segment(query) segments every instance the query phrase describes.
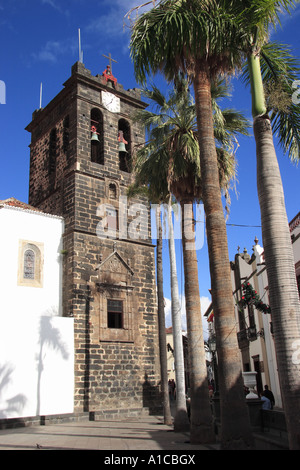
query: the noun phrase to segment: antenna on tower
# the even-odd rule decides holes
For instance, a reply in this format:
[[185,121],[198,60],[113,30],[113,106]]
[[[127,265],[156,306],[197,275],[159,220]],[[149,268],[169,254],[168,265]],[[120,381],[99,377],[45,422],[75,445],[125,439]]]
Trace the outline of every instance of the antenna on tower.
[[79,62],[83,63],[83,51],[81,49],[81,38],[80,27],[78,30],[79,49]]
[[43,108],[42,107],[42,83],[41,81],[40,88],[40,108],[39,109]]

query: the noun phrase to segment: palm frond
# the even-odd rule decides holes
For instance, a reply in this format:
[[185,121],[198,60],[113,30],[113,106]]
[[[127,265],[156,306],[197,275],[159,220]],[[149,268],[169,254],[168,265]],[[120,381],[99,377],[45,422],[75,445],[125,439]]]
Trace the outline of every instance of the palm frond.
[[241,1],[237,0],[226,2],[227,7],[235,11],[237,25],[239,25],[244,31],[244,48],[247,43],[249,48],[255,48],[259,50],[261,46],[268,40],[270,25],[275,29],[281,24],[281,17],[283,12],[290,14],[298,2],[298,0],[245,0]]
[[131,34],[130,49],[136,78],[139,83],[146,83],[147,76],[162,71],[168,81],[174,80],[180,70],[192,77],[195,69],[195,63],[203,61],[209,65],[212,77],[221,70],[231,71],[233,67],[240,65],[241,56],[238,46],[243,39],[243,33],[236,25],[236,19],[234,13],[226,8],[226,2],[218,1],[192,0],[170,1],[166,0],[161,2],[154,8],[140,16],[133,26]]
[[[298,62],[293,55],[289,46],[281,43],[274,42],[263,45],[261,52],[261,68],[267,107],[272,125],[273,133],[277,136],[279,144],[285,153],[287,153],[293,162],[298,162],[300,157],[300,112],[299,107],[292,102],[293,88],[293,82],[299,77],[300,69]],[[246,65],[243,71],[243,79],[246,84],[249,84],[249,75]]]
[[283,149],[283,151],[287,153],[292,162],[298,163],[300,158],[300,113],[299,106],[292,103],[289,107],[287,112],[278,111],[274,110],[271,114],[270,118],[272,123],[273,132],[278,138],[279,143]]
[[290,46],[277,42],[271,42],[264,45],[261,50],[261,61],[262,75],[267,79],[273,78],[277,80],[283,75],[287,83],[292,81],[296,79],[300,70],[299,65],[297,59],[293,55]]
[[216,77],[211,83],[211,94],[212,100],[216,102],[221,99],[230,97],[232,93],[232,88],[226,79],[218,77]]
[[[154,88],[147,91],[147,96],[155,98],[153,104],[158,113],[142,110],[136,118],[142,117],[142,122],[147,124],[149,129],[149,135],[145,146],[137,151],[134,157],[134,168],[136,176],[134,191],[139,187],[146,188],[152,200],[165,200],[172,191],[178,199],[188,196],[196,200],[200,200],[202,195],[202,185],[200,163],[200,154],[196,121],[196,113],[194,103],[185,80],[180,84],[178,80],[176,86],[169,94],[167,98],[159,100],[160,108],[156,97],[161,93],[150,94]],[[248,135],[248,128],[250,124],[242,114],[232,109],[225,109],[223,115],[221,109],[217,102],[221,97],[229,97],[230,93],[223,80],[218,80],[214,88],[214,99],[213,99],[215,138],[218,145],[217,151],[220,167],[220,183],[228,203],[230,202],[229,192],[236,177],[236,167],[235,154],[237,146],[237,141],[236,137],[238,133]]]
[[[224,127],[227,133],[228,133],[232,136],[236,136],[237,134],[241,134],[245,136],[249,136],[250,134],[249,130],[251,126],[251,122],[240,112],[239,112],[234,109],[226,108],[222,110],[224,122]],[[215,131],[217,131],[217,123],[215,126]]]

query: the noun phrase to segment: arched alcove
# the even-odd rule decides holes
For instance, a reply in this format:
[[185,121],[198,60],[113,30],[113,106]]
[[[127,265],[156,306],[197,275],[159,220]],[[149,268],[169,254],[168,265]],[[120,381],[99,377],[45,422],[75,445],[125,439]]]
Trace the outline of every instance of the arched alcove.
[[101,111],[96,108],[91,109],[91,161],[103,165],[104,163],[104,149],[103,128],[103,117]]

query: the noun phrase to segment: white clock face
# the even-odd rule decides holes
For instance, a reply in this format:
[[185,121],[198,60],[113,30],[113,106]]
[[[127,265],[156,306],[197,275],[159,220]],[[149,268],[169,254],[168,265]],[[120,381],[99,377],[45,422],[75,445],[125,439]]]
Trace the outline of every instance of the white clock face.
[[108,92],[102,91],[102,103],[104,107],[110,111],[115,113],[120,112],[120,98],[119,98],[113,94]]

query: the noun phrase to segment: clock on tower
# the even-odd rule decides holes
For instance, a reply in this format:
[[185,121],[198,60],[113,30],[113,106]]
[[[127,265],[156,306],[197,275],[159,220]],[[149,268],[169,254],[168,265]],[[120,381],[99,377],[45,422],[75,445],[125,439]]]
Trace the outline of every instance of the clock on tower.
[[102,103],[105,108],[111,112],[116,113],[120,113],[120,98],[112,93],[107,91],[102,91],[101,93],[102,99]]

